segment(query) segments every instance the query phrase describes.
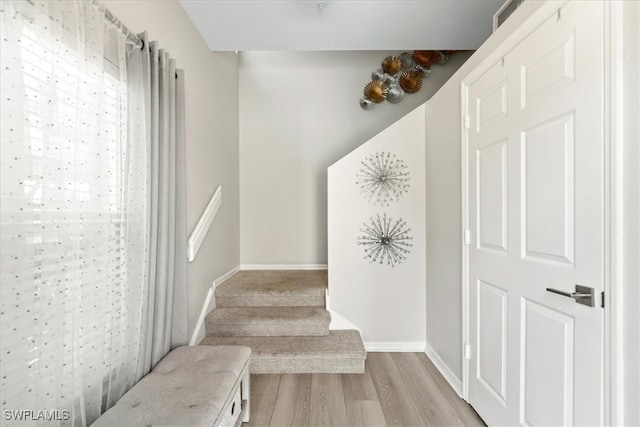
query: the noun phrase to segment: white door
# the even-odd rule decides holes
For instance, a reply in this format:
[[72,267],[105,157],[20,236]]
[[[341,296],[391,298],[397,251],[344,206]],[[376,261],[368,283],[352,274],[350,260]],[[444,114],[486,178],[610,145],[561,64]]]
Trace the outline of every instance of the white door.
[[[468,215],[472,238],[469,249],[469,330],[471,350],[468,381],[469,402],[489,425],[516,425],[549,426],[602,424],[603,336],[601,298],[603,282],[603,4],[599,1],[570,1],[515,47],[500,61],[469,86],[467,98],[470,122],[468,133]],[[571,295],[577,283],[595,289],[594,307],[578,304],[576,299],[547,291],[549,287]]]

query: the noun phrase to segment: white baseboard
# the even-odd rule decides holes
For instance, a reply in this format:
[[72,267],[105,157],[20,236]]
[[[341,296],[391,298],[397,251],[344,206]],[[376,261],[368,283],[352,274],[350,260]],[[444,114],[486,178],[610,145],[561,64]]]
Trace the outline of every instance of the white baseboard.
[[196,345],[204,339],[205,335],[205,330],[204,325],[206,316],[214,309],[215,299],[213,298],[216,287],[223,283],[239,271],[240,267],[235,267],[212,282],[211,288],[209,289],[203,305],[199,319],[197,323],[191,339],[189,345]]
[[425,347],[425,341],[410,341],[406,342],[396,341],[364,341],[365,351],[372,352],[423,352]]
[[244,264],[240,265],[240,270],[302,270],[327,270],[328,267],[327,264]]
[[209,308],[213,300],[213,296],[215,287],[213,285],[208,291],[202,310],[191,339],[189,345],[193,346],[198,344],[205,337],[204,322],[207,315],[213,307]]
[[457,394],[462,398],[462,382],[442,359],[437,352],[433,349],[429,343],[425,343],[424,352],[434,365],[440,372]]
[[213,282],[213,286],[214,288],[220,285],[226,281],[241,270],[239,266],[237,266],[221,276]]

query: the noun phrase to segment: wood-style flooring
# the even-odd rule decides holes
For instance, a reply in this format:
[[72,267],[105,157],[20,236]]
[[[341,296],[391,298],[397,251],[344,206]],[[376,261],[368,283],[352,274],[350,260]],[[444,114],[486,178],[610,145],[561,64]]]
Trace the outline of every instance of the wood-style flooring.
[[400,426],[404,427],[423,426],[486,426],[472,408],[459,397],[427,357],[421,353],[367,353],[365,374],[293,374],[251,375],[251,423],[244,423],[243,427],[256,426],[297,427],[316,426],[349,427]]

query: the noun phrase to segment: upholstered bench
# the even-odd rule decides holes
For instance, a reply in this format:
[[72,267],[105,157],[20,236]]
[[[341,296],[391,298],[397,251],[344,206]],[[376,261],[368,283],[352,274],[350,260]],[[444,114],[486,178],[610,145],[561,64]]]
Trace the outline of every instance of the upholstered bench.
[[156,426],[194,426],[221,427],[236,426],[249,421],[250,415],[250,384],[249,369],[251,348],[242,346],[203,346],[179,347],[169,353],[141,380],[95,422],[91,427]]

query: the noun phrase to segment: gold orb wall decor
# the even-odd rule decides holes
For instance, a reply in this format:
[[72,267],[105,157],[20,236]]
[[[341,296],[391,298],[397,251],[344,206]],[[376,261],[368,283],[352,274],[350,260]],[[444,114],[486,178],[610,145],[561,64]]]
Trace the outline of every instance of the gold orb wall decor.
[[364,94],[365,98],[377,104],[382,102],[386,100],[388,92],[388,87],[384,82],[378,81],[371,81],[365,86],[364,90]]
[[400,58],[395,56],[389,56],[383,59],[381,66],[384,72],[391,75],[394,75],[399,72],[402,68],[402,62]]
[[422,86],[422,73],[416,70],[412,69],[403,71],[399,79],[399,85],[406,93],[411,94],[418,92]]
[[398,104],[405,98],[405,94],[415,94],[422,88],[423,79],[428,78],[432,72],[432,66],[446,63],[455,50],[415,50],[403,52],[398,55],[391,55],[384,58],[379,69],[374,70],[371,76],[372,80],[364,87],[364,95],[360,100],[360,107],[366,111],[372,110],[376,105],[387,101],[392,104]]

